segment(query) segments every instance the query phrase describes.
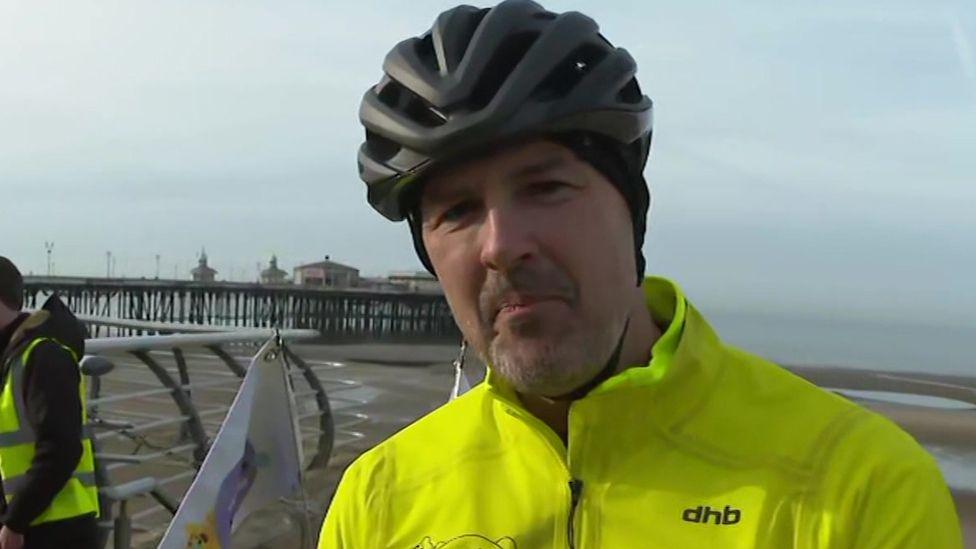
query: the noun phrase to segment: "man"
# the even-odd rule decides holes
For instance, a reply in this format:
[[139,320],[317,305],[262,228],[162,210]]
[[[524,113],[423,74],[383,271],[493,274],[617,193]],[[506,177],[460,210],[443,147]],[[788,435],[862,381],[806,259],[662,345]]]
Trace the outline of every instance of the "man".
[[77,362],[84,352],[84,328],[57,297],[50,298],[40,310],[32,314],[23,313],[23,280],[15,265],[5,257],[0,257],[0,359],[2,363],[2,389],[0,393],[0,475],[2,481],[0,549],[96,548],[98,505],[91,440],[82,432],[85,421],[84,385]]
[[644,276],[643,240],[650,195],[642,175],[651,139],[651,102],[638,87],[633,58],[601,37],[595,22],[578,13],[555,14],[527,0],[510,0],[488,10],[462,6],[441,14],[427,34],[399,43],[385,59],[383,80],[365,94],[360,113],[367,134],[358,159],[370,203],[390,220],[408,219],[420,259],[439,279],[463,336],[489,364],[488,380],[361,456],[345,473],[322,529],[321,548],[723,548],[956,548],[962,545],[951,497],[933,460],[914,440],[887,420],[810,384],[767,361],[725,345],[672,281]]

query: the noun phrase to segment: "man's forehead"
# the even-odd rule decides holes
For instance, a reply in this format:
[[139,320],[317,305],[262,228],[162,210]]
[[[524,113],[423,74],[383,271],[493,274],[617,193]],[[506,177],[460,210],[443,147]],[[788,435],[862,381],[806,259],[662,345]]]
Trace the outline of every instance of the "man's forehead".
[[497,150],[472,160],[453,164],[437,171],[429,177],[424,190],[424,198],[428,199],[454,193],[477,186],[492,177],[513,180],[528,178],[571,167],[578,159],[571,150],[563,146],[547,140],[539,140],[512,146]]

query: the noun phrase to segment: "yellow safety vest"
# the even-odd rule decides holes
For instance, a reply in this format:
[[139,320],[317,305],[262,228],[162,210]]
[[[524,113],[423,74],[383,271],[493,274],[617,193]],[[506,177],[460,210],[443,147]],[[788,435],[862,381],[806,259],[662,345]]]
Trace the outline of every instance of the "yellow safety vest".
[[811,384],[772,363],[724,344],[672,282],[652,277],[643,284],[648,308],[664,333],[653,346],[651,363],[622,370],[570,406],[568,446],[544,423],[523,408],[517,395],[496,375],[364,454],[346,471],[323,527],[319,549],[708,549],[962,549],[961,535],[951,496],[932,457],[907,434],[886,419]]
[[[10,365],[0,393],[0,471],[7,503],[11,502],[24,487],[26,480],[25,474],[32,464],[35,453],[36,434],[26,418],[26,408],[23,396],[23,380],[32,353],[37,346],[45,341],[57,344],[70,354],[77,364],[78,358],[70,348],[51,338],[36,338],[30,342],[20,354],[10,359]],[[91,438],[87,428],[86,399],[84,377],[80,376],[79,393],[82,410],[83,438],[82,442],[83,452],[72,476],[44,512],[31,522],[31,526],[43,523],[94,513],[99,514],[98,493],[94,471],[94,463]]]

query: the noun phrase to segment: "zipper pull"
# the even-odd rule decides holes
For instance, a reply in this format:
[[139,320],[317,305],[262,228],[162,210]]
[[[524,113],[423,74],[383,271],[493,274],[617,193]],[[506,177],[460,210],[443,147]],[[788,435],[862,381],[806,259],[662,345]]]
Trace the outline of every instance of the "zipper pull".
[[567,523],[567,536],[569,549],[575,549],[576,545],[575,540],[575,516],[578,505],[581,498],[583,487],[583,481],[574,478],[569,481],[569,485],[571,497],[571,505]]
[[571,490],[572,505],[574,509],[577,504],[580,498],[583,487],[583,481],[578,479],[571,479],[569,482],[570,492]]

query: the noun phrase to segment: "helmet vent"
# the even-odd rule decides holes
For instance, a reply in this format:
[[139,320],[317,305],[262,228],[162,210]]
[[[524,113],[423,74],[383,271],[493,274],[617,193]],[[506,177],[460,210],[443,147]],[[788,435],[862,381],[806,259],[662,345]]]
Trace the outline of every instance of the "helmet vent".
[[458,49],[455,55],[458,63],[464,57],[470,44],[474,34],[490,10],[490,8],[484,8],[459,22],[451,31],[456,34],[456,42]]
[[366,129],[366,137],[365,144],[371,157],[381,162],[386,161],[392,158],[399,152],[401,147],[395,142]]
[[398,107],[400,100],[401,92],[403,88],[400,84],[386,77],[377,92],[377,96],[380,101],[381,102],[389,107],[396,109]]
[[582,79],[587,73],[607,55],[606,49],[593,44],[584,44],[574,50],[561,61],[538,86],[533,94],[536,99],[542,101],[551,101],[566,96]]
[[424,66],[434,72],[439,70],[431,33],[427,32],[418,40],[414,41],[414,48],[417,56]]
[[423,126],[430,128],[442,125],[446,122],[446,117],[421,98],[408,90],[407,89],[405,95],[407,99],[403,108],[406,115],[411,119]]
[[643,95],[635,78],[631,78],[618,93],[618,100],[624,103],[633,104],[639,103],[643,99]]
[[419,96],[397,82],[390,79],[379,91],[377,95],[381,102],[391,108],[402,113],[411,120],[425,127],[436,127],[445,123],[446,117]]
[[523,32],[514,34],[501,44],[498,50],[485,67],[471,93],[468,105],[474,111],[480,110],[489,104],[505,81],[538,38],[539,32]]

